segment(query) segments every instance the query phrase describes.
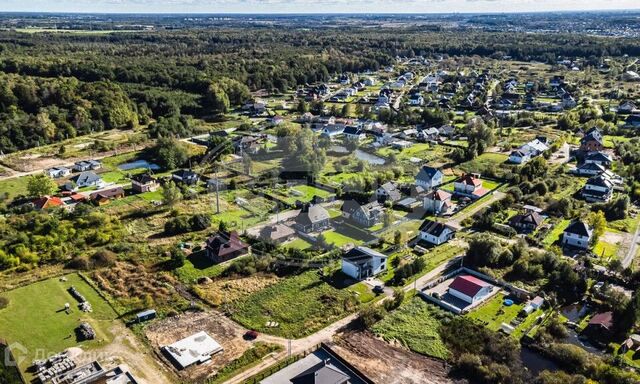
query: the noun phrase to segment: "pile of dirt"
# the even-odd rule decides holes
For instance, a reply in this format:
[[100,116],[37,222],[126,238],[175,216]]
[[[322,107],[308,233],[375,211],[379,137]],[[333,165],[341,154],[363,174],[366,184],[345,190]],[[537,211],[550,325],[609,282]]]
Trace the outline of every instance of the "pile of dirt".
[[369,332],[355,331],[349,331],[335,336],[334,342],[330,343],[331,348],[370,379],[377,383],[402,384],[422,383],[427,384],[444,384],[465,383],[458,381],[454,381],[448,377],[449,369],[445,362],[417,354],[402,348],[391,345],[377,338]]

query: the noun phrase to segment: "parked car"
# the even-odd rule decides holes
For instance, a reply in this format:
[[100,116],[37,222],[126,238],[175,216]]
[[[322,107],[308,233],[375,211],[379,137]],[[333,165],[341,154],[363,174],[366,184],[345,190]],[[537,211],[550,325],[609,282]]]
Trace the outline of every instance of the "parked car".
[[373,288],[373,292],[377,294],[382,294],[384,291],[384,287],[380,285],[377,285]]

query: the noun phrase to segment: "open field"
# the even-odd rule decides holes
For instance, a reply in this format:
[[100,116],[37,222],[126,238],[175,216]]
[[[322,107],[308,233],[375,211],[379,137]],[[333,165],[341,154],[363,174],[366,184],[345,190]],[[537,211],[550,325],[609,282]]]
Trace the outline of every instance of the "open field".
[[[295,276],[284,279],[259,291],[243,297],[229,305],[228,309],[231,313],[231,317],[248,328],[275,335],[290,338],[298,338],[310,334],[335,321],[356,309],[358,300],[353,301],[354,294],[347,289],[339,289],[321,279],[317,271],[308,271]],[[266,322],[275,322],[280,325],[276,327],[268,327]],[[336,273],[335,277],[341,277],[341,273]]]
[[436,307],[423,301],[420,297],[415,297],[408,302],[403,304],[397,309],[387,316],[373,327],[373,332],[388,341],[397,342],[415,352],[425,355],[441,359],[445,359],[449,356],[449,352],[440,337],[439,332],[440,323],[439,318],[447,315]]
[[[9,300],[8,306],[0,311],[0,335],[10,343],[17,342],[25,348],[24,354],[15,358],[23,358],[19,365],[20,370],[24,373],[38,354],[50,354],[60,352],[67,348],[79,346],[84,349],[95,349],[109,344],[114,338],[111,327],[118,316],[102,297],[77,274],[65,275],[66,281],[55,278],[46,280],[0,294],[0,296]],[[95,329],[97,336],[95,340],[79,341],[74,330],[82,322],[87,322]],[[78,302],[66,291],[73,285],[89,302],[94,310],[90,313],[82,312],[78,307]],[[65,313],[65,303],[70,303],[70,313]]]

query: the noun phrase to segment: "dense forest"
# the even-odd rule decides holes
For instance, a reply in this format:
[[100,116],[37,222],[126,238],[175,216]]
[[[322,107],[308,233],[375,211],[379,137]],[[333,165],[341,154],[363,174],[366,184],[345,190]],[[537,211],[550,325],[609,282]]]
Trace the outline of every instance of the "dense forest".
[[200,117],[220,113],[249,99],[249,91],[263,89],[283,92],[299,85],[325,81],[335,74],[379,69],[394,62],[395,57],[430,56],[434,54],[502,57],[507,54],[515,59],[554,63],[558,57],[585,57],[589,64],[597,65],[603,56],[640,55],[640,40],[562,34],[493,33],[477,31],[434,31],[418,27],[398,30],[349,28],[336,29],[246,28],[186,29],[150,33],[74,34],[46,33],[29,34],[6,31],[0,34],[0,148],[3,153],[50,143],[94,131],[118,128],[130,128],[163,118],[175,118],[183,114]]

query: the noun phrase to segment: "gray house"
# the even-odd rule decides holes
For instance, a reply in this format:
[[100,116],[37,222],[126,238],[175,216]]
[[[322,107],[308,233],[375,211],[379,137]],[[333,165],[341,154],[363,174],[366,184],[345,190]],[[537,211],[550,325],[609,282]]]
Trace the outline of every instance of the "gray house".
[[358,280],[374,276],[387,269],[387,256],[371,249],[366,247],[360,246],[352,249],[343,255],[342,260],[342,272],[351,277]]
[[343,217],[356,223],[363,227],[371,227],[381,221],[384,213],[384,209],[378,201],[362,205],[354,200],[348,200],[343,204],[342,209]]
[[103,183],[102,179],[95,173],[91,171],[85,171],[87,172],[82,172],[71,179],[75,184],[77,188],[90,187],[98,187],[104,184]]
[[313,205],[305,204],[295,220],[295,228],[300,231],[305,233],[318,232],[330,228],[329,218],[330,218],[328,211],[320,205]]

